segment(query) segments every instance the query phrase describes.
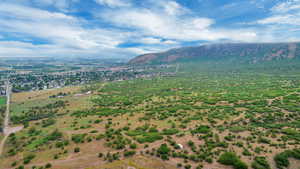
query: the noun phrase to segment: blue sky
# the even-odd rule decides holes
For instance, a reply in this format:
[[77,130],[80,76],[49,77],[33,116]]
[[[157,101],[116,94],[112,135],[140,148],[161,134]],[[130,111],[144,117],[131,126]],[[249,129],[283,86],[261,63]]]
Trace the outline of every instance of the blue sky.
[[131,58],[139,54],[162,51],[176,47],[200,45],[210,43],[239,42],[289,42],[300,41],[300,0],[0,0],[0,57],[82,57],[93,56],[105,58]]

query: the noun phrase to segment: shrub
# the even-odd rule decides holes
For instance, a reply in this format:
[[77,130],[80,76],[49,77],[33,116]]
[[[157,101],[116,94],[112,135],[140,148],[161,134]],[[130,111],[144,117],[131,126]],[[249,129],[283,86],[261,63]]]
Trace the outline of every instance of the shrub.
[[13,167],[17,165],[17,161],[15,161],[10,165]]
[[162,137],[159,133],[147,133],[142,136],[138,136],[137,138],[137,141],[140,143],[147,143],[145,142],[151,143],[156,141],[159,140],[163,139],[163,135]]
[[242,162],[237,155],[233,152],[226,152],[222,154],[219,158],[218,162],[220,162],[222,164],[226,165],[230,165],[234,167],[234,169],[248,169],[248,165],[247,167],[246,163]]
[[49,135],[47,137],[45,140],[47,141],[45,142],[50,141],[54,141],[59,139],[62,138],[63,134],[56,129],[57,130],[55,130]]
[[233,164],[234,168],[235,169],[248,169],[248,168],[247,164],[240,160],[237,161]]
[[133,143],[134,144],[130,144],[130,148],[132,149],[136,149],[137,148],[137,144]]
[[189,164],[188,164],[183,167],[186,169],[191,169],[192,166]]
[[51,163],[47,163],[45,166],[45,168],[51,168],[52,167]]
[[247,129],[245,127],[241,126],[232,126],[234,127],[230,127],[229,130],[229,131],[234,132],[236,133],[245,131]]
[[281,153],[277,154],[274,158],[274,160],[276,164],[277,168],[281,169],[285,167],[288,167],[290,163],[289,162],[288,158],[291,158],[300,159],[300,149],[295,149],[293,150],[287,150]]
[[126,157],[132,156],[136,154],[136,151],[125,151],[124,154],[125,158]]
[[87,134],[75,134],[73,135],[72,136],[72,141],[76,143],[83,143],[84,142],[84,138],[85,138]]
[[251,154],[249,150],[245,148],[244,149],[242,153],[244,156],[251,156]]
[[218,162],[222,163],[220,164],[229,165],[233,165],[236,161],[240,160],[239,159],[235,153],[233,152],[226,152],[222,154],[219,158]]
[[209,133],[211,131],[209,126],[202,125],[200,126],[199,126],[195,129],[191,131],[192,134],[196,134],[200,133],[205,134]]
[[26,164],[30,163],[30,161],[35,158],[35,155],[31,154],[29,156],[28,154],[25,158],[24,156],[23,163]]
[[99,153],[98,156],[100,158],[104,157],[103,156],[103,153]]
[[48,118],[50,119],[42,120],[42,127],[44,127],[44,128],[52,125],[56,123],[56,120],[52,118]]
[[162,144],[157,150],[157,154],[164,160],[168,160],[169,158],[168,159],[169,153],[171,151],[169,147],[168,148],[167,144]]
[[24,169],[24,166],[20,165],[22,166],[20,166],[15,169]]
[[253,169],[271,169],[271,168],[267,161],[265,157],[255,157],[255,158],[251,165]]
[[56,142],[55,146],[57,147],[55,148],[60,148],[64,146],[64,143],[62,142]]
[[170,129],[164,129],[162,132],[163,135],[173,135],[178,133],[180,131],[178,129],[172,128]]
[[74,152],[76,153],[80,152],[80,148],[79,147],[75,147],[77,148],[74,148]]

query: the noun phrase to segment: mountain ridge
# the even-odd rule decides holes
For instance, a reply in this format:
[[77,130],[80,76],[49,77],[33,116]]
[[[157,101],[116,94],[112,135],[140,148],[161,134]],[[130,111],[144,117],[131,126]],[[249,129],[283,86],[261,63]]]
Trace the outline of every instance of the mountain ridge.
[[212,44],[197,46],[175,48],[168,50],[164,52],[155,53],[151,53],[140,55],[130,60],[128,64],[150,64],[169,63],[187,61],[196,61],[194,60],[202,61],[221,60],[225,60],[233,62],[241,62],[256,63],[262,61],[267,61],[285,59],[292,59],[300,57],[300,42],[291,42],[289,43],[232,43]]

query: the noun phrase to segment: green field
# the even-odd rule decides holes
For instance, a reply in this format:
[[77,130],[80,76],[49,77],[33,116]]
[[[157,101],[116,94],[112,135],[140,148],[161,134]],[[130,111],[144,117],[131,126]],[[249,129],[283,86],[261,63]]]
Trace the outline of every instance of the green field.
[[0,106],[2,106],[6,104],[6,98],[4,97],[0,97]]

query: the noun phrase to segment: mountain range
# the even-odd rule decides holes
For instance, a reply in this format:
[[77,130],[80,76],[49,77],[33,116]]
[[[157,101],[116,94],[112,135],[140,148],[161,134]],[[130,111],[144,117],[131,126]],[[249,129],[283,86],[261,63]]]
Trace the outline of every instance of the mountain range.
[[172,49],[164,52],[158,53],[151,53],[138,56],[129,61],[129,64],[152,64],[171,63],[178,62],[201,61],[215,61],[213,60],[222,61],[234,62],[249,63],[255,63],[263,61],[279,60],[288,59],[294,59],[299,58],[300,54],[300,42],[296,42],[292,43],[234,43],[214,44],[210,44],[193,47],[185,47]]

